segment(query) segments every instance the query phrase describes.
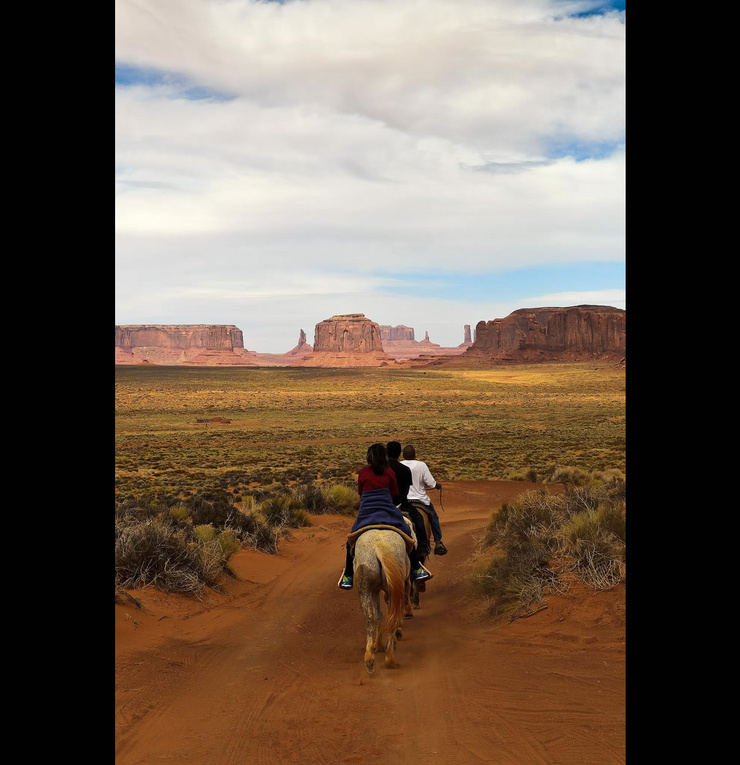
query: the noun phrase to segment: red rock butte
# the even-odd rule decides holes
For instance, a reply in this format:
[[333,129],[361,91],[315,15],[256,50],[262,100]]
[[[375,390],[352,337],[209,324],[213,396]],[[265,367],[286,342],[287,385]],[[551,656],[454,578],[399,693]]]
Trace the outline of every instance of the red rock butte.
[[313,353],[304,357],[300,362],[301,366],[341,367],[362,366],[382,366],[395,363],[394,359],[384,351],[379,325],[361,313],[335,315],[315,325]]
[[580,305],[569,307],[547,307],[516,310],[504,318],[477,322],[474,343],[454,361],[462,363],[475,362],[491,363],[560,360],[583,360],[596,357],[623,358],[626,351],[626,310],[608,306],[588,305]]
[[374,367],[402,364],[456,366],[558,360],[577,360],[598,357],[623,358],[626,351],[626,311],[609,306],[579,305],[560,308],[547,307],[516,310],[504,318],[478,322],[472,343],[469,325],[464,325],[464,342],[454,347],[443,347],[430,341],[428,331],[422,341],[415,340],[415,328],[402,325],[379,325],[361,313],[335,315],[316,324],[314,347],[307,343],[305,333],[301,328],[297,346],[282,354],[252,352],[245,348],[242,330],[234,325],[115,325],[116,365],[151,364],[156,365]]
[[205,366],[258,366],[258,360],[255,353],[244,348],[243,331],[234,325],[115,325],[116,364],[192,365]]

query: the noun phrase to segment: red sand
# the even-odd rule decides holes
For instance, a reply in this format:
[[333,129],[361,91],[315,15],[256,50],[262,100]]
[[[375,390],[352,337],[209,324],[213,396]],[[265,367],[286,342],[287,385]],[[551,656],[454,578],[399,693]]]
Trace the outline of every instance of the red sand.
[[430,558],[428,566],[434,575],[413,618],[404,620],[404,634],[395,651],[399,669],[386,670],[380,653],[374,677],[364,670],[364,628],[356,591],[341,591],[335,586],[345,560],[342,546],[352,519],[336,516],[313,516],[314,527],[293,530],[276,557],[242,549],[230,562],[238,578],[226,580],[223,593],[208,591],[201,601],[192,596],[166,595],[153,588],[128,592],[144,606],[115,605],[116,719],[116,765],[150,765],[166,760],[178,765],[213,765],[375,763],[394,765],[546,765],[608,765],[625,763],[625,585],[605,593],[574,586],[566,596],[548,596],[545,609],[528,618],[496,624],[483,616],[481,602],[471,597],[465,577],[475,565],[477,542],[493,511],[535,485],[522,482],[445,482],[442,495],[445,511],[440,514],[449,555]]

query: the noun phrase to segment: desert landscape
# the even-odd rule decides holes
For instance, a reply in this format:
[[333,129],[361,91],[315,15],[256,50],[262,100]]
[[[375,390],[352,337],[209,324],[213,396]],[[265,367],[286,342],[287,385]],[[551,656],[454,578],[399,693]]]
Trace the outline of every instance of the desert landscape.
[[369,443],[394,437],[417,444],[443,486],[439,510],[449,554],[427,561],[433,575],[395,650],[399,669],[385,669],[380,653],[377,672],[369,677],[363,662],[365,632],[356,592],[337,589],[351,517],[330,513],[310,516],[310,526],[289,529],[275,555],[244,546],[229,559],[229,573],[197,594],[164,592],[153,585],[117,590],[115,613],[115,745],[117,765],[144,765],[167,760],[183,765],[226,765],[230,763],[396,763],[615,765],[626,762],[626,584],[597,591],[574,579],[565,592],[550,595],[524,618],[494,618],[473,584],[490,552],[480,546],[485,529],[503,506],[534,490],[559,495],[566,488],[554,480],[554,466],[578,464],[589,471],[624,470],[624,364],[595,362],[409,369],[220,369],[142,365],[116,367],[116,498],[140,493],[192,492],[208,486],[226,488],[238,503],[302,481],[352,483]]
[[546,607],[528,618],[495,623],[483,614],[483,605],[470,594],[466,578],[475,566],[479,536],[493,511],[536,485],[520,481],[463,481],[444,483],[442,522],[449,555],[431,558],[428,566],[434,575],[413,617],[407,620],[395,654],[400,667],[390,671],[381,665],[370,678],[363,664],[364,628],[356,592],[339,590],[336,585],[343,561],[342,545],[351,521],[341,516],[318,516],[311,527],[293,530],[277,556],[243,549],[231,560],[235,576],[200,599],[146,588],[129,593],[137,600],[115,606],[116,729],[116,765],[144,765],[167,760],[183,765],[227,765],[231,763],[456,763],[607,765],[625,763],[625,584],[603,593],[574,584],[566,595],[548,597]]

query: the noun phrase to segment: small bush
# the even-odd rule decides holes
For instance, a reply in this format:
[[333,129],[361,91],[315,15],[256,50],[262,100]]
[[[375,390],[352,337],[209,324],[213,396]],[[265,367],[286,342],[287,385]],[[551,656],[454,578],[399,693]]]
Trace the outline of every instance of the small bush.
[[322,491],[324,504],[327,513],[346,515],[354,515],[359,508],[360,498],[356,489],[343,484],[337,484],[327,488]]
[[216,537],[216,530],[211,524],[203,524],[193,527],[193,536],[200,542],[205,543],[212,542]]
[[556,467],[548,478],[548,482],[561,484],[583,486],[592,480],[591,475],[588,471],[575,467]]
[[594,589],[610,589],[625,579],[626,519],[623,481],[610,476],[605,482],[589,479],[589,487],[569,485],[563,495],[558,496],[542,491],[531,491],[520,496],[515,503],[503,505],[500,511],[492,517],[481,540],[483,547],[493,548],[494,556],[476,572],[475,580],[480,593],[491,600],[490,613],[498,616],[507,615],[512,619],[530,615],[548,594],[565,591],[568,585],[566,575],[575,576]]
[[191,521],[188,508],[181,504],[176,505],[176,506],[169,508],[168,512],[175,524],[185,524]]
[[159,520],[155,519],[122,528],[116,539],[115,552],[115,563],[116,583],[124,588],[139,588],[150,584],[169,592],[198,592],[206,585],[215,585],[223,570],[221,556],[216,560],[212,550],[206,545],[187,541],[181,533]]
[[325,512],[325,506],[323,494],[320,487],[312,482],[300,483],[293,487],[292,494],[293,498],[299,502],[307,512],[314,514],[319,514]]
[[309,514],[304,510],[300,501],[293,499],[288,494],[281,494],[264,501],[259,505],[259,512],[264,518],[267,524],[272,527],[284,527],[295,528],[312,525]]

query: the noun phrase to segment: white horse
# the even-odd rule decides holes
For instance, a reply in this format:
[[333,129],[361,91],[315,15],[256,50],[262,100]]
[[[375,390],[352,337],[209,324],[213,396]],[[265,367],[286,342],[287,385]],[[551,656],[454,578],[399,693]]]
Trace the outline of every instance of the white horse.
[[[401,625],[404,615],[410,615],[409,585],[410,569],[406,540],[398,533],[389,529],[367,529],[357,538],[354,551],[354,580],[364,618],[367,636],[364,660],[367,672],[371,675],[375,672],[375,651],[385,650],[385,667],[398,668],[395,658],[396,640],[402,637]],[[384,619],[380,601],[380,591],[384,592],[386,612]]]

